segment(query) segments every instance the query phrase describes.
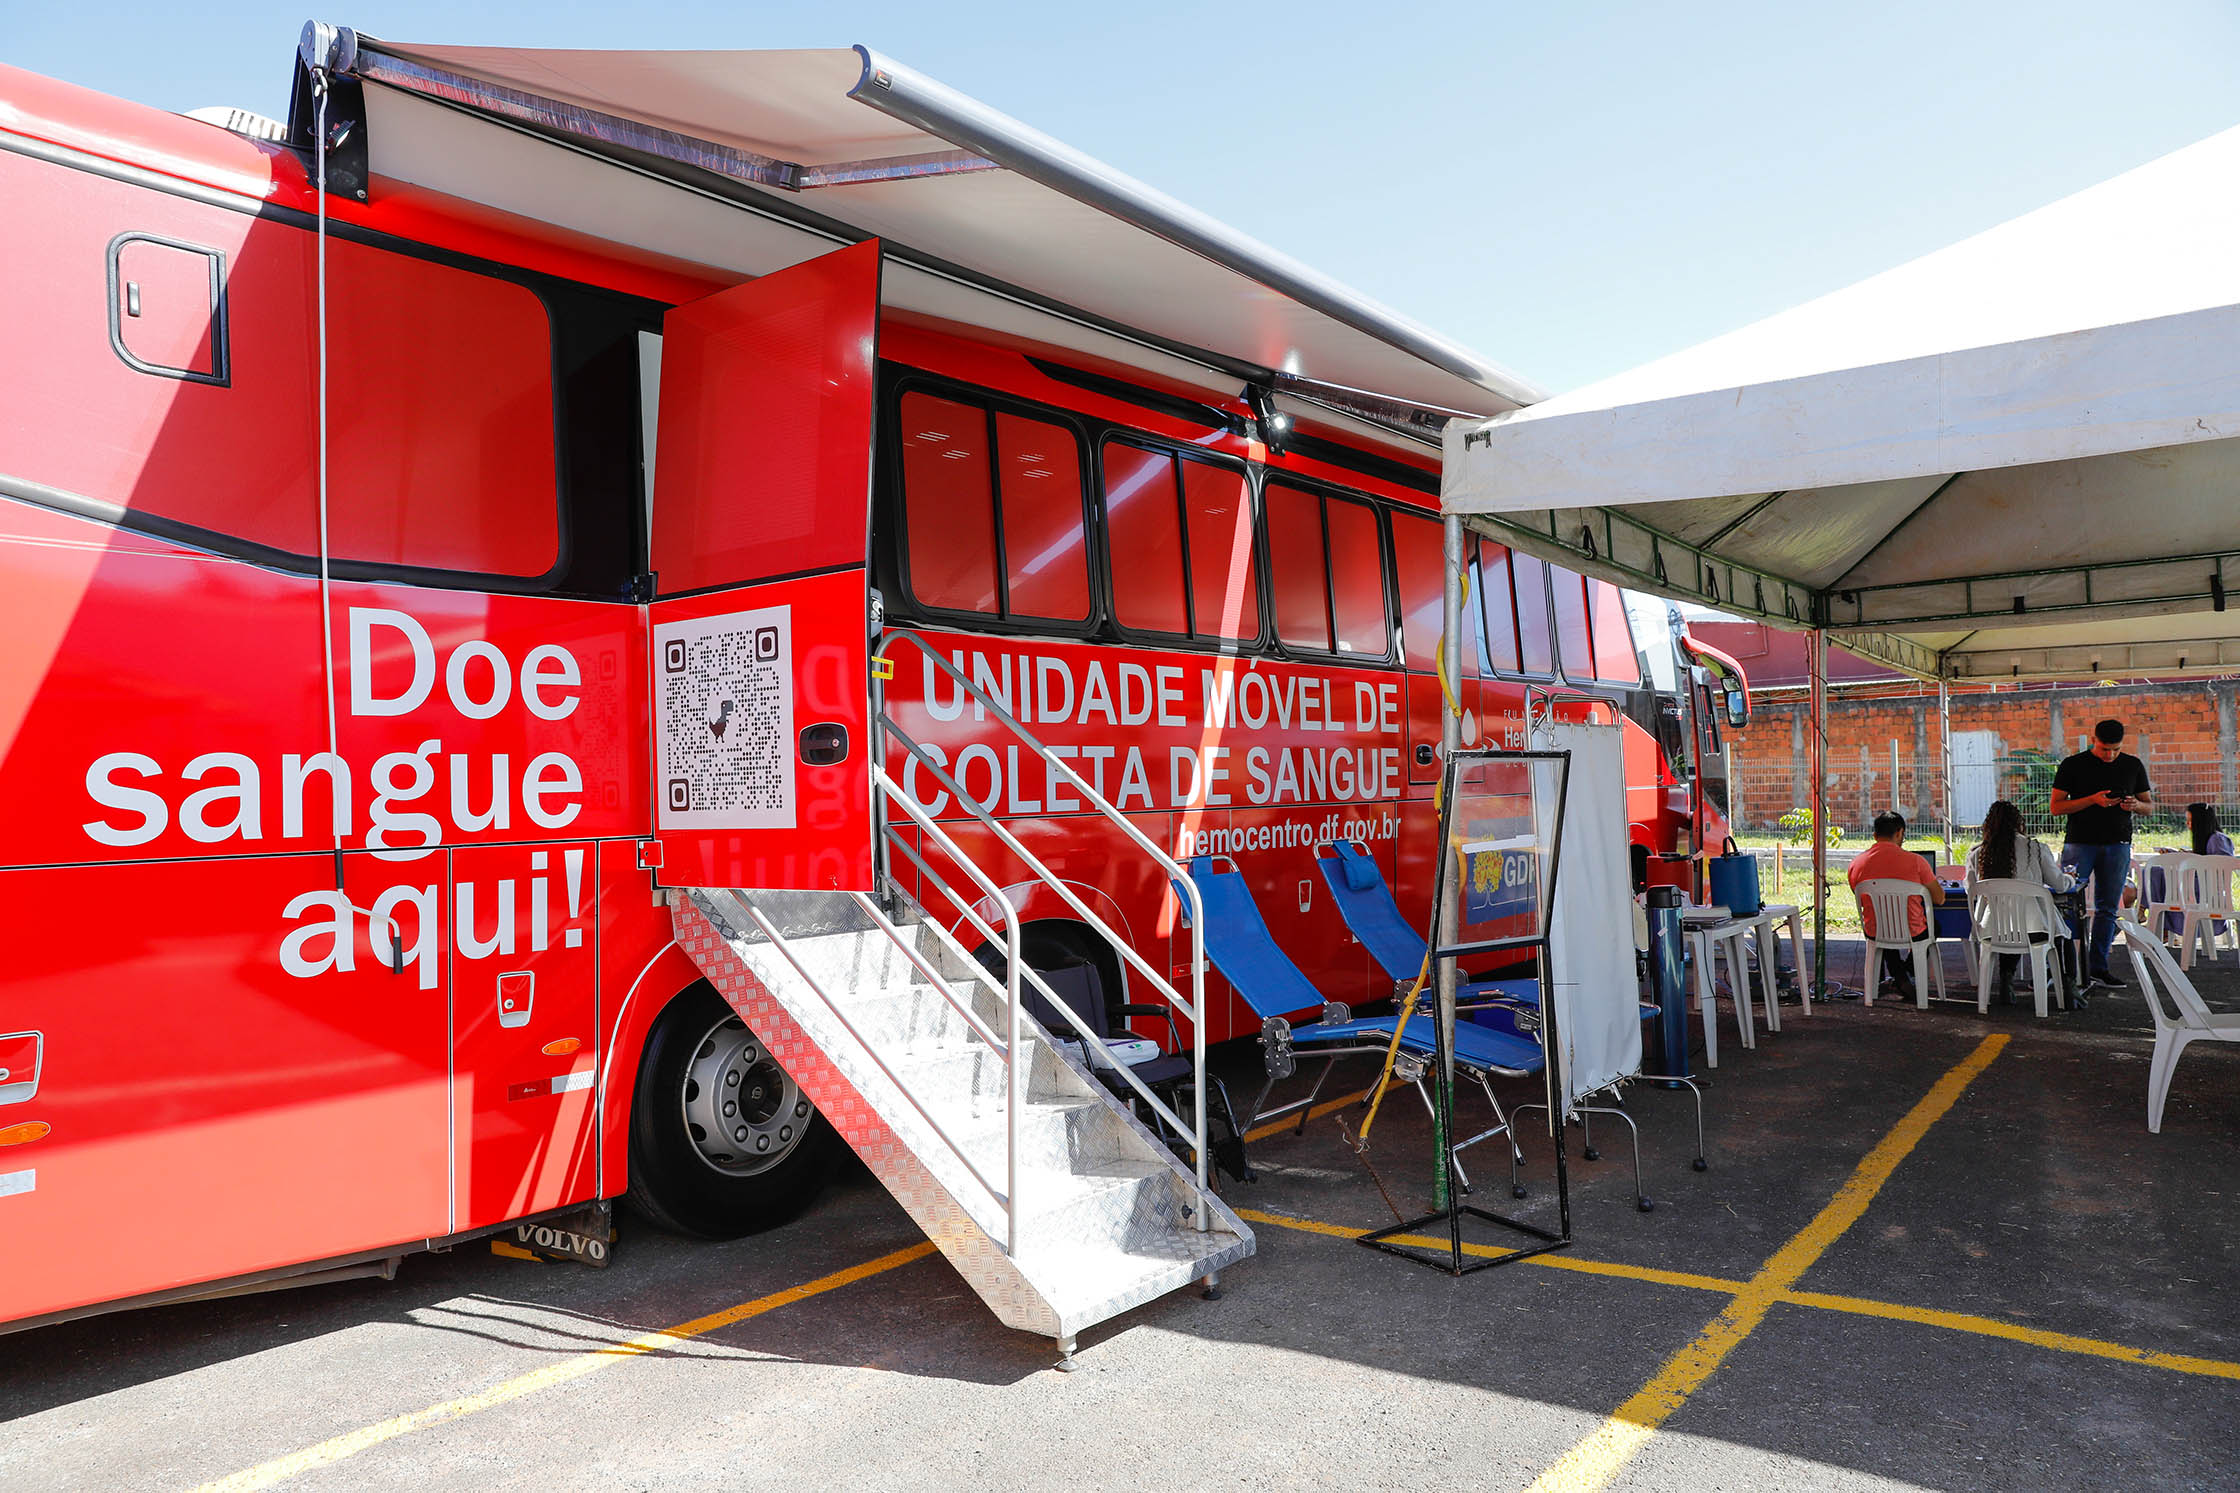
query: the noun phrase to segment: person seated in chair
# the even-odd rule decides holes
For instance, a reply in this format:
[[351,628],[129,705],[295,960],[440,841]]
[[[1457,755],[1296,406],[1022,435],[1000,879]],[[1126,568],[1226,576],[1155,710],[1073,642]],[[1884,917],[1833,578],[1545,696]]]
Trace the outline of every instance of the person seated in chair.
[[[1874,843],[1854,857],[1847,874],[1854,893],[1868,879],[1892,879],[1916,882],[1924,887],[1930,906],[1942,905],[1944,890],[1924,857],[1903,849],[1906,819],[1892,810],[1879,813],[1873,822]],[[1901,951],[1884,950],[1885,976],[1902,998],[1913,999],[1916,993],[1910,955]],[[1918,902],[1909,904],[1909,932],[1916,937],[1928,932],[1927,913]],[[1860,904],[1863,931],[1871,938],[1875,935],[1872,906],[1863,898]]]
[[[1972,897],[1981,880],[2016,879],[2040,882],[2057,895],[2073,889],[2075,882],[2048,848],[2025,833],[2021,811],[2012,801],[1998,800],[1989,807],[1984,818],[1979,845],[1969,854],[1964,882]],[[2002,1006],[2010,1004],[2019,955],[1998,954],[1994,998]],[[2080,993],[2074,1003],[2080,1007],[2084,1002]]]
[[[2229,857],[2235,855],[2234,842],[2222,829],[2215,809],[2205,802],[2193,802],[2186,806],[2191,853],[2196,855]],[[2182,936],[2185,926],[2184,914],[2174,911],[2167,914],[2167,933]],[[2224,920],[2215,921],[2215,930],[2221,934]]]

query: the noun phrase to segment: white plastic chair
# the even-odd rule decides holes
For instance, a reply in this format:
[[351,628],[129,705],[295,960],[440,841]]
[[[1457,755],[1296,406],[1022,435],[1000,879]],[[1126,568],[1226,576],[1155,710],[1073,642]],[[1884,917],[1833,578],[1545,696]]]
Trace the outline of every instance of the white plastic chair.
[[1978,880],[1970,904],[1970,944],[1976,949],[1978,1013],[1987,1012],[1996,956],[2011,955],[2028,959],[2038,1018],[2048,1017],[2049,969],[2051,989],[2065,1009],[2069,1004],[2058,955],[2058,941],[2067,936],[2066,926],[2048,888],[2034,880],[2003,878]]
[[[1929,903],[1927,889],[1917,882],[1890,878],[1868,878],[1855,889],[1859,901],[1870,908],[1875,933],[1866,938],[1866,966],[1862,980],[1865,1004],[1872,1006],[1879,977],[1879,955],[1885,951],[1901,951],[1913,955],[1917,1007],[1927,1009],[1933,979],[1938,1000],[1945,998],[1934,906]],[[1916,936],[1910,932],[1909,908],[1918,902],[1924,915],[1926,931]]]
[[2171,938],[2171,915],[2181,912],[2179,876],[2186,861],[2193,857],[2182,853],[2168,852],[2140,859],[2134,866],[2140,893],[2136,908],[2137,918],[2153,934],[2166,942]]
[[[2119,925],[2131,952],[2134,968],[2156,1026],[2156,1040],[2151,1062],[2147,1098],[2147,1127],[2150,1133],[2159,1133],[2166,1099],[2177,1062],[2187,1044],[2199,1040],[2240,1042],[2240,1013],[2215,1013],[2208,1008],[2167,948],[2138,925]],[[2166,1008],[2165,993],[2176,1010]]]
[[2229,940],[2236,957],[2240,959],[2240,921],[2236,921],[2233,894],[2233,876],[2240,871],[2240,857],[2182,856],[2177,872],[2179,892],[2178,910],[2184,918],[2181,940],[2183,968],[2192,969],[2197,948],[2206,951],[2211,963],[2215,963],[2220,943]]

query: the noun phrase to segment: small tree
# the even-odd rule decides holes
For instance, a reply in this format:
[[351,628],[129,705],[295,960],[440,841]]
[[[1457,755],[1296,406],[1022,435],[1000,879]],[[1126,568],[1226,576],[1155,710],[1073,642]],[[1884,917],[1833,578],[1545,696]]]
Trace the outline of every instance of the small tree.
[[[1786,834],[1788,843],[1792,845],[1804,845],[1810,842],[1813,812],[1805,806],[1791,810],[1778,818],[1777,824]],[[1829,848],[1837,848],[1844,836],[1844,829],[1839,825],[1831,823],[1826,826],[1825,839]]]

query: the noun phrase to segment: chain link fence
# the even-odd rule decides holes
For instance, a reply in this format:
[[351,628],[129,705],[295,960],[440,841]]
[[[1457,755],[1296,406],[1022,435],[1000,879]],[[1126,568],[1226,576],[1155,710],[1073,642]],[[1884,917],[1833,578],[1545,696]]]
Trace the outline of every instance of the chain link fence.
[[[1905,815],[1914,833],[1941,832],[1949,823],[1955,840],[1969,839],[1991,801],[2004,797],[2019,806],[2028,832],[2053,844],[2060,840],[2062,824],[2047,808],[2058,759],[2046,752],[2028,750],[1981,762],[1953,764],[1949,806],[1941,764],[1935,758],[1858,748],[1829,750],[1826,801],[1828,822],[1842,829],[1844,844],[1867,838],[1874,814],[1890,807]],[[2214,757],[2171,757],[2150,753],[2146,763],[2158,808],[2135,825],[2139,843],[2183,846],[2188,802],[2212,804],[2225,828],[2240,836],[2240,785],[2235,783],[2235,765]],[[1788,838],[1801,845],[1809,842],[1810,779],[1805,763],[1782,756],[1753,757],[1737,747],[1729,754],[1731,819],[1738,831]]]

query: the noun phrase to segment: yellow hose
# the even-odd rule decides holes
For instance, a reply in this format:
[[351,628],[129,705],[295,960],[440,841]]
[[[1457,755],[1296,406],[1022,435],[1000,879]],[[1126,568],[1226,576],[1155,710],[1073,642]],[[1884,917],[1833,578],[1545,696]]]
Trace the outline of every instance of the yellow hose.
[[[1372,1091],[1370,1104],[1359,1132],[1359,1143],[1365,1145],[1393,1069],[1402,1034],[1425,985],[1430,980],[1433,964],[1429,941],[1420,971],[1404,997],[1378,1081]],[[1448,665],[1446,645],[1448,640],[1443,633],[1435,649],[1436,671],[1448,711],[1458,720],[1464,713]],[[1444,773],[1434,783],[1434,812],[1443,808]],[[1471,576],[1466,569],[1461,580],[1461,598],[1463,606],[1468,606]]]

